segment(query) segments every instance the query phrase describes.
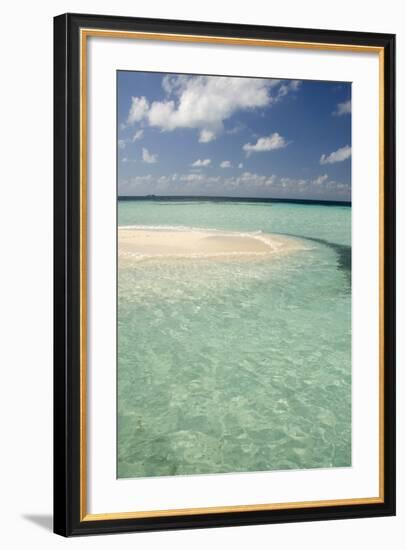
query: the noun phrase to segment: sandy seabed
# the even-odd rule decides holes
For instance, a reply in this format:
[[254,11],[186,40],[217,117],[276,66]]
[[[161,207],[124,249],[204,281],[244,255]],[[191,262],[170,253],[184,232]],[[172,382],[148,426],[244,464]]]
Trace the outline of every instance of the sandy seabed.
[[118,232],[118,255],[120,259],[131,258],[145,259],[150,258],[200,258],[237,258],[255,256],[262,256],[266,257],[288,252],[302,248],[298,240],[283,236],[259,233],[246,233],[197,230],[186,230],[144,229],[119,227]]

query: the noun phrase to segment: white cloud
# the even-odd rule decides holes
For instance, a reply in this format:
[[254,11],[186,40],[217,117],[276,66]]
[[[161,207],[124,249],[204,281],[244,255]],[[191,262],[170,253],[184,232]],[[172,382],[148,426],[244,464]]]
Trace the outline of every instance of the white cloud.
[[347,159],[351,156],[351,147],[347,145],[333,152],[328,155],[323,154],[320,158],[320,165],[331,164],[343,161]]
[[239,163],[238,168],[241,169],[243,168],[243,163]]
[[259,138],[255,144],[248,143],[243,146],[243,150],[246,152],[247,156],[254,152],[262,152],[274,150],[286,147],[288,143],[286,141],[279,133],[275,132],[268,137],[263,137]]
[[227,130],[226,129],[226,134],[231,135],[236,134],[240,132],[244,129],[244,126],[240,123],[235,126]]
[[206,167],[210,165],[211,163],[211,159],[199,159],[194,162],[193,162],[191,166],[196,167]]
[[291,91],[297,91],[299,88],[302,82],[299,80],[293,80],[281,84],[279,88],[276,96],[276,100],[278,101],[285,96]]
[[228,180],[233,182],[235,186],[248,186],[249,188],[256,187],[268,187],[273,185],[276,181],[277,177],[274,175],[266,176],[268,175],[261,175],[253,173],[247,171],[240,175],[235,178],[231,178]]
[[225,160],[221,162],[220,165],[221,168],[228,168],[232,167],[231,162],[229,160]]
[[125,140],[121,139],[119,139],[118,142],[118,148],[120,149],[124,149],[125,147]]
[[319,176],[313,180],[313,184],[317,185],[321,185],[327,181],[328,179],[328,175],[326,174]]
[[282,177],[280,180],[280,184],[282,188],[286,190],[290,190],[295,188],[297,191],[302,192],[307,184],[308,184],[308,180],[307,180],[303,178],[299,178],[299,179],[287,177]]
[[348,100],[348,101],[340,103],[337,104],[337,108],[336,109],[332,114],[336,116],[340,116],[351,113],[351,100]]
[[127,124],[130,125],[134,124],[134,123],[143,119],[148,111],[149,107],[149,104],[146,98],[144,97],[132,97],[131,105],[127,120]]
[[132,142],[134,142],[141,139],[143,136],[143,129],[138,129],[140,130],[136,131],[132,139]]
[[200,174],[188,174],[186,175],[181,175],[179,178],[180,181],[192,182],[201,181],[204,179],[202,175]]
[[162,86],[166,93],[169,95],[174,92],[182,89],[185,87],[189,77],[186,75],[167,74],[163,77],[162,82]]
[[144,148],[142,148],[142,158],[144,162],[152,164],[157,162],[157,158],[158,158],[157,154],[153,154],[148,151],[148,149]]
[[199,135],[199,142],[202,143],[207,143],[215,139],[216,138],[216,134],[212,131],[206,129],[202,129]]
[[326,174],[313,178],[298,178],[254,173],[246,171],[237,176],[209,176],[192,173],[155,176],[150,175],[129,177],[119,182],[119,194],[126,195],[168,194],[175,195],[201,195],[214,196],[218,195],[233,196],[296,198],[310,198],[351,200],[351,184],[329,180]]
[[267,79],[199,76],[193,77],[182,75],[166,75],[162,80],[162,85],[167,97],[162,101],[155,101],[150,104],[145,97],[133,97],[127,123],[132,124],[137,121],[144,120],[151,126],[157,127],[164,131],[172,131],[178,128],[193,128],[199,130],[199,142],[206,143],[214,140],[223,129],[223,122],[239,110],[249,110],[268,106],[283,97],[290,91],[296,91],[299,86],[299,81],[292,81],[287,83],[283,81]]

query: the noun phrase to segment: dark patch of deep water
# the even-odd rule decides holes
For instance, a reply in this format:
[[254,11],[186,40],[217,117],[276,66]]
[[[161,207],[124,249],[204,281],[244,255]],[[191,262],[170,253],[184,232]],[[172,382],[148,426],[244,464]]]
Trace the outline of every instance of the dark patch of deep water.
[[305,237],[301,235],[291,234],[285,234],[285,235],[302,239],[308,240],[328,247],[332,249],[336,253],[337,257],[337,265],[338,269],[345,271],[350,281],[351,278],[352,256],[352,247],[349,245],[345,245],[331,242],[327,240],[319,238],[311,237]]

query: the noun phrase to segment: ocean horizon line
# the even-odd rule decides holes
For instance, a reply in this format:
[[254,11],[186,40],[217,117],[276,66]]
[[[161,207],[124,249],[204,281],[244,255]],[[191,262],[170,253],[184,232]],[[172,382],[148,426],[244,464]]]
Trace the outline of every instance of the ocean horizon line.
[[152,195],[118,195],[116,200],[121,201],[163,200],[166,201],[201,201],[224,202],[240,202],[263,203],[287,203],[307,205],[343,206],[352,207],[352,201],[323,200],[317,199],[282,198],[260,197],[250,197],[210,196],[199,196],[195,195],[191,196],[185,195]]

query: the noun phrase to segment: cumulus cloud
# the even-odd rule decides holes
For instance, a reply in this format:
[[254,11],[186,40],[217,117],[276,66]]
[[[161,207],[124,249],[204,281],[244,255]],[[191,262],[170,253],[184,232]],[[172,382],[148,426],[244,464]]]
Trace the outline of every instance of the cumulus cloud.
[[121,139],[119,139],[118,142],[118,148],[120,149],[124,149],[126,144],[125,145],[125,140]]
[[245,185],[257,187],[268,187],[273,185],[276,181],[277,177],[274,175],[261,175],[247,171],[243,173],[243,174],[232,179],[229,181],[233,181],[236,186],[245,186]]
[[142,148],[142,157],[143,161],[150,164],[155,163],[157,162],[157,158],[158,158],[157,154],[153,154],[149,152],[147,148]]
[[148,111],[149,107],[149,103],[145,97],[132,97],[131,104],[127,119],[127,125],[131,125],[143,119]]
[[230,161],[229,160],[225,160],[221,162],[220,165],[221,168],[230,168],[232,166]]
[[232,135],[236,134],[240,132],[244,129],[244,126],[240,123],[238,123],[238,124],[230,128],[225,131],[227,135]]
[[239,169],[242,169],[243,167],[243,163],[239,163],[238,166]]
[[288,143],[286,141],[279,133],[276,132],[267,137],[263,137],[259,138],[255,144],[247,143],[243,146],[243,150],[246,152],[247,156],[254,152],[264,152],[278,149],[286,147]]
[[192,182],[201,181],[205,178],[200,174],[187,174],[185,175],[181,175],[179,176],[179,180],[181,181]]
[[169,96],[174,92],[183,89],[186,85],[190,77],[186,75],[167,74],[163,77],[162,82],[162,87]]
[[199,138],[199,142],[202,143],[207,143],[215,139],[216,138],[216,134],[212,131],[205,129],[204,129],[200,131]]
[[332,164],[337,162],[341,162],[347,159],[351,156],[351,147],[347,145],[333,152],[328,155],[324,154],[320,157],[320,164],[323,165],[328,164]]
[[349,101],[338,103],[336,109],[332,114],[335,116],[340,116],[348,114],[352,113],[351,112],[351,100],[347,100]]
[[210,165],[211,163],[211,159],[199,159],[194,162],[193,162],[191,166],[194,167],[206,167]]
[[322,175],[321,175],[314,179],[313,182],[316,185],[321,185],[327,181],[328,179],[328,175],[326,174]]
[[351,200],[351,184],[332,180],[325,174],[315,178],[294,178],[286,176],[269,175],[246,171],[236,176],[208,176],[194,173],[165,175],[157,176],[149,175],[129,177],[119,182],[119,195],[126,195],[169,194],[174,196],[178,195],[237,196],[287,198],[331,198],[339,200]]
[[302,82],[299,80],[294,80],[290,81],[281,83],[276,96],[276,100],[278,101],[288,94],[291,91],[297,91],[301,85]]
[[151,126],[157,127],[164,131],[172,131],[178,128],[193,128],[199,130],[199,142],[206,143],[214,140],[224,128],[224,121],[240,110],[249,110],[266,107],[278,101],[290,92],[299,89],[299,80],[290,82],[267,79],[199,76],[193,77],[182,75],[166,75],[162,80],[162,86],[166,94],[164,101],[154,101],[150,104],[145,97],[132,97],[131,105],[127,120],[129,125],[142,120]]
[[143,136],[143,129],[138,129],[140,130],[136,131],[134,135],[133,134],[132,142],[134,142],[141,139]]

